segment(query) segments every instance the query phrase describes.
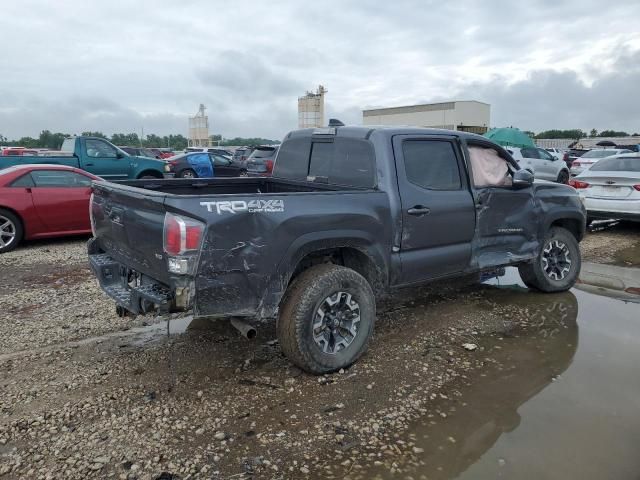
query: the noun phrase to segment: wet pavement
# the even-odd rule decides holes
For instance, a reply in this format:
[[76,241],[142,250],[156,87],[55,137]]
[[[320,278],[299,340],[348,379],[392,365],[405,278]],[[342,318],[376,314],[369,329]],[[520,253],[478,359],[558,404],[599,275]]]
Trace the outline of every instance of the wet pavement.
[[5,312],[0,343],[0,479],[9,478],[179,478],[307,478],[362,479],[607,478],[640,480],[638,452],[640,377],[637,372],[640,332],[640,277],[637,232],[626,227],[591,234],[581,245],[585,258],[579,283],[571,292],[544,295],[524,288],[514,268],[484,284],[435,285],[404,290],[379,304],[375,336],[365,357],[343,372],[319,377],[303,374],[282,355],[272,323],[260,325],[258,338],[247,342],[227,322],[193,321],[191,316],[119,318],[86,269],[83,243],[49,244],[8,257],[11,275],[0,278],[0,310]]
[[[550,296],[547,306],[534,314],[533,328],[483,342],[483,351],[492,358],[492,365],[481,376],[463,385],[455,402],[443,402],[442,409],[449,412],[445,418],[430,414],[410,427],[406,438],[416,444],[417,465],[402,468],[402,478],[453,479],[578,479],[638,479],[640,474],[640,375],[638,371],[640,360],[640,269],[586,263],[583,267],[580,283],[571,292]],[[505,276],[488,282],[501,288],[524,291],[516,270],[508,269]],[[370,471],[372,478],[399,478],[387,469]]]

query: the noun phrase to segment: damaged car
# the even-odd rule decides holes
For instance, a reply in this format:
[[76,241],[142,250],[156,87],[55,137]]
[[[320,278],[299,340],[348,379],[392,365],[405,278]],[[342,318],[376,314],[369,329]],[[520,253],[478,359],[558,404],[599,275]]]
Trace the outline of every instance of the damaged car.
[[273,176],[220,179],[137,181],[94,183],[90,209],[94,237],[88,244],[89,263],[103,290],[112,298],[121,313],[192,311],[195,317],[233,319],[234,326],[255,325],[262,320],[275,318],[281,349],[294,364],[309,372],[321,374],[349,366],[364,353],[375,328],[376,301],[386,293],[399,288],[516,265],[526,286],[544,292],[566,291],[576,283],[581,263],[579,244],[584,235],[586,214],[576,190],[563,184],[534,183],[532,173],[520,168],[505,149],[485,138],[471,133],[420,128],[344,126],[340,121],[331,121],[328,128],[295,130],[286,136],[274,161]]

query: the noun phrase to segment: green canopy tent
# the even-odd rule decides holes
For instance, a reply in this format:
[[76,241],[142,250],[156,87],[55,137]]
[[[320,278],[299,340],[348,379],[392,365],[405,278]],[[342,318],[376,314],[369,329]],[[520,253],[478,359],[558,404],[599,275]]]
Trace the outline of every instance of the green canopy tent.
[[494,128],[484,134],[485,137],[502,146],[525,147],[535,147],[533,140],[528,135],[516,128]]

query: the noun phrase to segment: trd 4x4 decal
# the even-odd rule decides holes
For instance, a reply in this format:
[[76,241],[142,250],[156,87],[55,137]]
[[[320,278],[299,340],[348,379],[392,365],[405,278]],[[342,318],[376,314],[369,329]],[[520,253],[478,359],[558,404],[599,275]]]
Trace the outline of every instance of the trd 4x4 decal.
[[200,205],[206,207],[209,212],[216,212],[217,214],[228,213],[232,213],[233,214],[242,212],[257,213],[271,213],[284,212],[284,201],[280,199],[272,199],[270,200],[255,200],[245,201],[241,200],[231,201],[205,202],[200,202]]

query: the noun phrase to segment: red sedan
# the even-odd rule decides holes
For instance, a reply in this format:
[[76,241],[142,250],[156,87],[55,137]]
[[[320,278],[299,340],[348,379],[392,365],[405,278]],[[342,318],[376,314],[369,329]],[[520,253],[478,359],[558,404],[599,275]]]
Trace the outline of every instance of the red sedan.
[[15,166],[0,170],[0,254],[12,250],[23,240],[91,233],[89,214],[89,201],[91,193],[91,182],[100,178],[85,171],[71,167],[58,165],[33,164]]

